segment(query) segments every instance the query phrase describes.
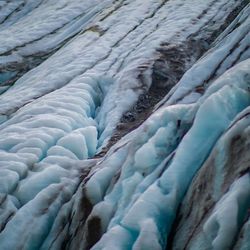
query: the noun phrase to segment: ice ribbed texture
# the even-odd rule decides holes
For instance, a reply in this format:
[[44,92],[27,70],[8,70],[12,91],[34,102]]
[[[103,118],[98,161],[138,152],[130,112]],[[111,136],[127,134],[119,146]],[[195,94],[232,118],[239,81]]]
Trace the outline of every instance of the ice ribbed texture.
[[[17,1],[0,1],[0,242],[0,250],[73,249],[120,250],[203,249],[248,249],[250,194],[249,157],[242,153],[249,149],[250,63],[250,7],[245,1],[227,0],[171,0],[167,1],[143,0],[114,1],[66,0],[21,0]],[[209,207],[204,205],[202,196],[194,191],[200,189],[202,181],[212,186],[204,191],[204,197],[209,193]],[[243,146],[231,154],[230,148],[238,137],[245,138]],[[145,96],[158,104],[149,108],[145,103]],[[211,178],[204,178],[201,171],[211,171]],[[138,124],[134,123],[136,119],[142,119]],[[187,211],[190,207],[197,213]],[[139,111],[139,104],[145,108]],[[121,126],[125,132],[121,133]]]

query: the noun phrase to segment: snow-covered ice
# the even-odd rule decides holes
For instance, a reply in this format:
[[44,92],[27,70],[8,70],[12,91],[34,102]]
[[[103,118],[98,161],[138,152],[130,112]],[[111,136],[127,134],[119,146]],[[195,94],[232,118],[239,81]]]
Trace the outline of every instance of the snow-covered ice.
[[[227,167],[229,161],[236,165],[237,156],[249,147],[250,65],[250,5],[243,1],[229,0],[171,0],[167,1],[143,0],[112,1],[68,0],[21,0],[17,1],[0,1],[0,231],[0,250],[19,249],[83,249],[136,250],[185,249],[180,245],[187,239],[181,234],[193,221],[193,213],[176,235],[180,243],[171,246],[175,220],[187,200],[192,198],[195,180],[210,163],[215,174],[210,183],[212,204],[201,225],[202,230],[192,235],[186,249],[228,249],[234,244],[240,249],[248,249],[249,245],[245,238],[249,237],[249,199],[250,189],[248,160],[240,160],[240,171]],[[167,95],[154,107],[150,107],[140,123],[128,128],[119,138],[119,127],[129,125],[121,120],[126,112],[133,112],[142,95],[158,97],[160,91]],[[230,154],[231,143],[245,137],[243,149]],[[239,231],[244,237],[238,241]],[[137,110],[140,118],[144,113]]]

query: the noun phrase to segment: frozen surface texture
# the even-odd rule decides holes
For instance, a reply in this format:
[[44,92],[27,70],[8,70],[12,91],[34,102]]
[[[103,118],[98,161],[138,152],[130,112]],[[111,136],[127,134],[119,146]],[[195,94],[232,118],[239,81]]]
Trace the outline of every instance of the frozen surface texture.
[[250,174],[250,5],[244,0],[114,0],[1,0],[0,6],[0,250],[92,249],[97,250],[164,250],[168,249],[215,250],[239,249],[250,250]]

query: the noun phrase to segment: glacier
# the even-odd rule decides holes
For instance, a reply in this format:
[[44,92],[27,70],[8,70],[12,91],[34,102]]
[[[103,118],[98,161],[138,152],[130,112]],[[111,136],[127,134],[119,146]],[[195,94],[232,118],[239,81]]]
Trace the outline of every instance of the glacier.
[[250,250],[249,238],[250,234],[250,165],[249,151],[250,125],[250,2],[243,0],[116,0],[73,0],[1,0],[0,6],[0,250],[46,250],[50,249],[137,250],[213,250]]

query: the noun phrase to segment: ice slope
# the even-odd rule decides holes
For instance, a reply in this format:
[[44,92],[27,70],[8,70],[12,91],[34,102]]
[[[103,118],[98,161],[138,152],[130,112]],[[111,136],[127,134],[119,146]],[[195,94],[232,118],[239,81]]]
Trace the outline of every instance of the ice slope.
[[1,92],[6,91],[13,83],[16,80],[26,72],[39,64],[43,61],[50,55],[64,45],[70,39],[78,33],[88,28],[92,21],[96,19],[102,9],[112,3],[109,0],[103,1],[98,0],[81,2],[81,0],[71,1],[63,0],[59,1],[51,0],[47,1],[41,0],[36,1],[32,0],[20,1],[4,1],[0,10],[0,38],[1,42],[0,55],[0,71],[1,69],[0,80]]
[[[227,249],[233,246],[237,249],[248,249],[249,221],[249,147],[250,61],[249,57],[250,7],[245,1],[183,0],[155,1],[151,0],[103,1],[51,1],[0,1],[0,14],[1,62],[0,75],[2,90],[0,97],[0,249],[116,249],[215,249]],[[145,96],[154,97],[156,102],[166,94],[163,100],[154,107],[146,108],[147,115],[134,110]],[[132,119],[147,120],[133,128],[127,118],[128,114],[133,114]],[[127,135],[114,138],[123,126]],[[110,149],[109,139],[114,145]]]
[[[247,240],[249,213],[249,131],[249,107],[238,115],[226,132],[217,143],[206,162],[202,166],[201,170],[194,180],[184,200],[179,213],[178,224],[174,233],[173,249],[182,249],[186,247],[188,249],[229,249],[233,245],[235,249],[248,249],[249,247]],[[197,202],[200,206],[193,206]],[[241,228],[242,232],[239,232]]]
[[238,63],[249,58],[250,52],[250,11],[249,7],[246,7],[221,35],[216,40],[209,51],[207,51],[203,57],[198,60],[191,69],[187,71],[183,77],[161,102],[158,106],[159,106],[165,103],[169,105],[177,103],[188,103],[196,101],[210,84],[213,80]]
[[[141,127],[128,136],[124,149],[119,144],[110,157],[114,166],[110,165],[108,155],[101,164],[99,171],[92,176],[85,186],[87,197],[94,206],[89,218],[97,216],[100,218],[100,225],[106,232],[92,249],[162,249],[166,242],[166,238],[170,230],[179,204],[195,173],[199,169],[218,139],[237,118],[237,114],[249,106],[250,101],[249,90],[249,71],[250,59],[237,66],[214,82],[201,99],[194,105],[187,105],[179,104],[160,109],[151,116]],[[112,180],[119,171],[119,178],[113,186]],[[187,128],[192,124],[191,128],[185,133]]]
[[[138,0],[125,2],[117,1],[112,8],[108,8],[102,13],[102,17],[76,37],[72,41],[43,63],[20,78],[11,89],[2,95],[0,102],[0,114],[8,116],[34,98],[38,98],[48,93],[64,86],[71,80],[79,75],[94,74],[102,79],[104,77],[115,83],[103,104],[97,118],[100,125],[100,129],[103,133],[100,138],[100,144],[109,137],[119,121],[123,112],[127,111],[136,101],[139,96],[151,86],[151,75],[154,70],[155,61],[162,61],[162,55],[158,50],[169,51],[173,46],[176,52],[182,51],[184,61],[179,65],[159,64],[168,71],[156,73],[170,87],[177,82],[169,80],[164,74],[171,75],[172,71],[178,70],[180,74],[192,65],[207,45],[207,40],[211,40],[213,33],[218,32],[228,16],[233,10],[241,5],[242,1],[227,1],[223,0],[217,1],[188,1],[178,0],[166,1]],[[202,48],[193,50],[194,45]]]
[[[42,242],[63,204],[69,201],[80,182],[79,175],[84,169],[84,165],[79,161],[93,156],[96,152],[98,131],[94,120],[96,109],[101,103],[103,94],[96,80],[90,76],[76,79],[64,88],[51,93],[19,110],[15,115],[1,126],[0,144],[1,208],[1,224],[0,249],[9,249],[21,248],[30,249],[36,249]],[[20,232],[24,236],[20,241]],[[35,234],[40,239],[34,240]],[[12,232],[10,237],[9,230]]]

